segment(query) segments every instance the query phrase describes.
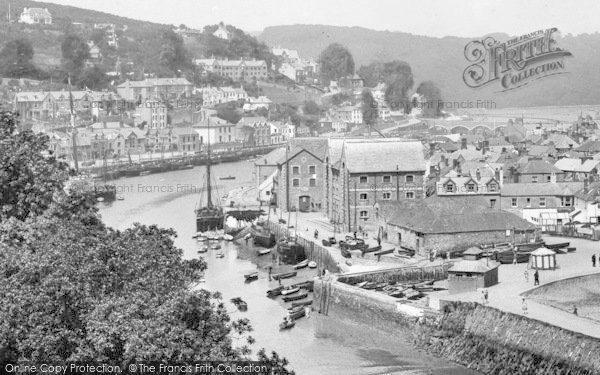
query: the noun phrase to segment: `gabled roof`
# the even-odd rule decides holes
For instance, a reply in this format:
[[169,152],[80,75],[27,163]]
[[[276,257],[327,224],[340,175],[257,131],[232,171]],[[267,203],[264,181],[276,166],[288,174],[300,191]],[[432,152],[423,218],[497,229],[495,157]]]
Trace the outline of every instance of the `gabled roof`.
[[591,153],[599,153],[600,151],[600,141],[596,140],[589,140],[580,145],[576,150],[577,151]]
[[543,174],[562,173],[563,171],[551,164],[543,160],[531,160],[526,163],[521,165],[520,166],[520,174]]
[[530,145],[527,149],[527,154],[531,156],[542,156],[549,153],[554,152],[553,147],[553,145]]
[[600,203],[600,183],[598,182],[591,183],[586,189],[585,187],[575,192],[574,197],[578,198],[587,202]]
[[547,145],[551,143],[558,149],[563,149],[576,148],[580,145],[568,136],[564,134],[558,134],[554,133],[549,135],[547,139],[542,142],[543,145]]
[[283,164],[286,163],[286,155],[288,160],[293,158],[301,152],[305,151],[311,154],[316,158],[322,161],[325,159],[327,151],[327,139],[323,138],[291,138],[288,144],[290,148],[287,154],[284,152],[283,156],[279,159],[279,164]]
[[346,167],[351,173],[368,172],[391,172],[395,171],[406,172],[426,171],[426,164],[423,145],[419,142],[411,141],[406,142],[401,140],[391,141],[376,141],[362,140],[364,141],[353,142],[349,141],[344,144],[344,149],[343,153]]
[[40,102],[45,100],[50,94],[47,92],[20,92],[16,94],[16,98],[17,102]]
[[570,158],[559,159],[555,164],[555,167],[562,171],[572,172],[589,173],[600,164],[600,160],[587,159],[585,162],[580,159]]
[[286,152],[285,147],[280,147],[282,148],[277,148],[273,150],[266,155],[263,156],[256,160],[254,164],[257,165],[272,165],[270,166],[276,165],[281,159],[285,159],[285,156]]

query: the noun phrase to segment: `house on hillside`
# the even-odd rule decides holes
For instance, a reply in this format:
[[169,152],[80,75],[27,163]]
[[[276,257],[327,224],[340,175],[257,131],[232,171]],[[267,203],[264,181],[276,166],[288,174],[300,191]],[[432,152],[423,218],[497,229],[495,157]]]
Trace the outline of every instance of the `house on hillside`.
[[221,39],[227,40],[231,39],[232,35],[232,33],[227,29],[226,25],[222,22],[220,22],[217,29],[213,34],[213,36],[214,36]]
[[47,8],[24,8],[19,18],[18,22],[28,24],[48,24],[46,25],[52,24],[52,16],[50,12],[49,12]]

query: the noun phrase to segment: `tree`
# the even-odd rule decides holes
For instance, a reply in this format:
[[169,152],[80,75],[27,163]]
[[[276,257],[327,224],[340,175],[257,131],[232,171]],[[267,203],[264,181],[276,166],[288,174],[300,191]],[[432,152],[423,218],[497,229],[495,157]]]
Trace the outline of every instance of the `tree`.
[[407,104],[407,92],[413,87],[414,83],[412,71],[408,63],[399,60],[395,60],[385,63],[377,62],[364,66],[359,69],[359,74],[365,81],[365,85],[372,87],[381,82],[386,84],[385,100],[392,109],[404,108]]
[[61,44],[61,48],[63,60],[63,66],[65,70],[71,72],[75,75],[83,69],[86,60],[90,57],[88,44],[78,35],[74,34],[67,34],[64,38]]
[[[1,212],[5,215],[0,222],[0,323],[0,361],[64,364],[79,361],[97,361],[113,365],[121,365],[137,361],[184,361],[217,359],[228,360],[249,360],[252,328],[247,319],[231,320],[219,294],[202,290],[194,291],[189,287],[199,279],[207,264],[202,259],[182,260],[182,250],[174,246],[174,230],[138,224],[123,231],[112,230],[101,223],[91,191],[70,187],[65,189],[67,177],[61,169],[54,169],[56,161],[48,156],[44,143],[30,132],[16,132],[14,118],[11,113],[0,113],[0,144],[3,149],[0,154]],[[286,369],[287,361],[274,353],[269,356],[262,350],[257,358],[267,361],[282,374],[294,373]],[[17,207],[34,206],[25,217],[5,216]],[[5,200],[5,192],[16,195],[17,200]],[[25,176],[23,181],[15,181],[14,176]],[[44,180],[36,179],[32,172],[37,172]],[[57,183],[49,185],[47,179]]]
[[319,58],[319,63],[321,67],[321,77],[323,85],[329,85],[329,82],[333,80],[338,80],[343,77],[345,77],[354,73],[355,64],[352,56],[348,49],[342,45],[337,43],[333,43],[326,47],[321,54]]
[[41,133],[36,134],[31,131],[17,131],[17,116],[9,112],[0,112],[0,212],[0,222],[10,218],[24,220],[31,216],[42,213],[49,205],[55,192],[59,191],[68,175],[68,166],[51,155],[45,155],[48,148],[49,137]]
[[434,81],[424,81],[417,88],[416,92],[421,95],[425,98],[425,103],[423,103],[423,113],[422,111],[424,117],[436,117],[441,115],[441,111],[443,107],[443,101],[440,89],[437,86]]
[[217,111],[217,117],[218,117],[235,125],[241,118],[241,114],[238,112],[238,108],[235,102],[230,102],[221,104],[216,107]]
[[4,76],[18,78],[26,77],[33,78],[38,78],[38,70],[32,62],[34,53],[34,50],[30,41],[24,38],[19,38],[9,42],[4,46],[0,52],[0,71]]
[[378,117],[378,109],[377,103],[374,99],[372,93],[366,89],[362,91],[361,97],[362,101],[361,108],[363,117],[363,121],[368,125],[374,125]]
[[106,88],[109,82],[109,78],[103,70],[99,66],[95,65],[94,66],[85,70],[81,75],[79,79],[79,85],[94,90],[98,90]]
[[166,30],[162,36],[162,44],[159,59],[161,65],[169,71],[169,72],[165,74],[181,76],[181,72],[191,68],[191,59],[188,52],[185,47],[182,37],[171,30]]
[[312,100],[308,100],[304,102],[303,106],[303,110],[304,114],[311,115],[319,115],[321,111],[321,110],[320,106],[314,101]]

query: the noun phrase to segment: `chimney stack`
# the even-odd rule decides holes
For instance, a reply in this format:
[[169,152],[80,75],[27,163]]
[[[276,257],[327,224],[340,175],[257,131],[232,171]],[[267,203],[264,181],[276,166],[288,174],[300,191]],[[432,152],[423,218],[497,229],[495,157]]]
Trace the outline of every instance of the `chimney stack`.
[[477,168],[476,171],[476,179],[478,183],[481,179],[481,173],[479,168]]
[[467,140],[466,138],[462,138],[461,141],[461,149],[467,149]]
[[584,182],[584,194],[587,194],[588,192],[589,186],[589,182],[588,178],[585,178],[583,182]]
[[557,182],[557,178],[555,173],[552,173],[551,176],[550,181],[551,183],[555,183]]
[[497,182],[500,183],[501,183],[500,172],[499,168],[496,168],[495,171],[494,175]]

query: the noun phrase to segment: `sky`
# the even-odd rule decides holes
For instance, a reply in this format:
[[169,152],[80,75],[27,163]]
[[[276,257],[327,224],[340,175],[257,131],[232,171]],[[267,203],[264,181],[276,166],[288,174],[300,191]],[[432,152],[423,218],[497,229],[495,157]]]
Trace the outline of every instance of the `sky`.
[[258,32],[269,26],[299,24],[319,24],[339,26],[359,26],[376,30],[400,31],[420,35],[439,37],[450,36],[473,37],[499,32],[515,36],[550,27],[557,27],[563,35],[570,34],[592,33],[600,31],[600,0],[418,0],[407,1],[401,0],[44,0],[49,2],[97,10],[131,18],[166,24],[184,24],[195,29],[222,21],[249,32]]

